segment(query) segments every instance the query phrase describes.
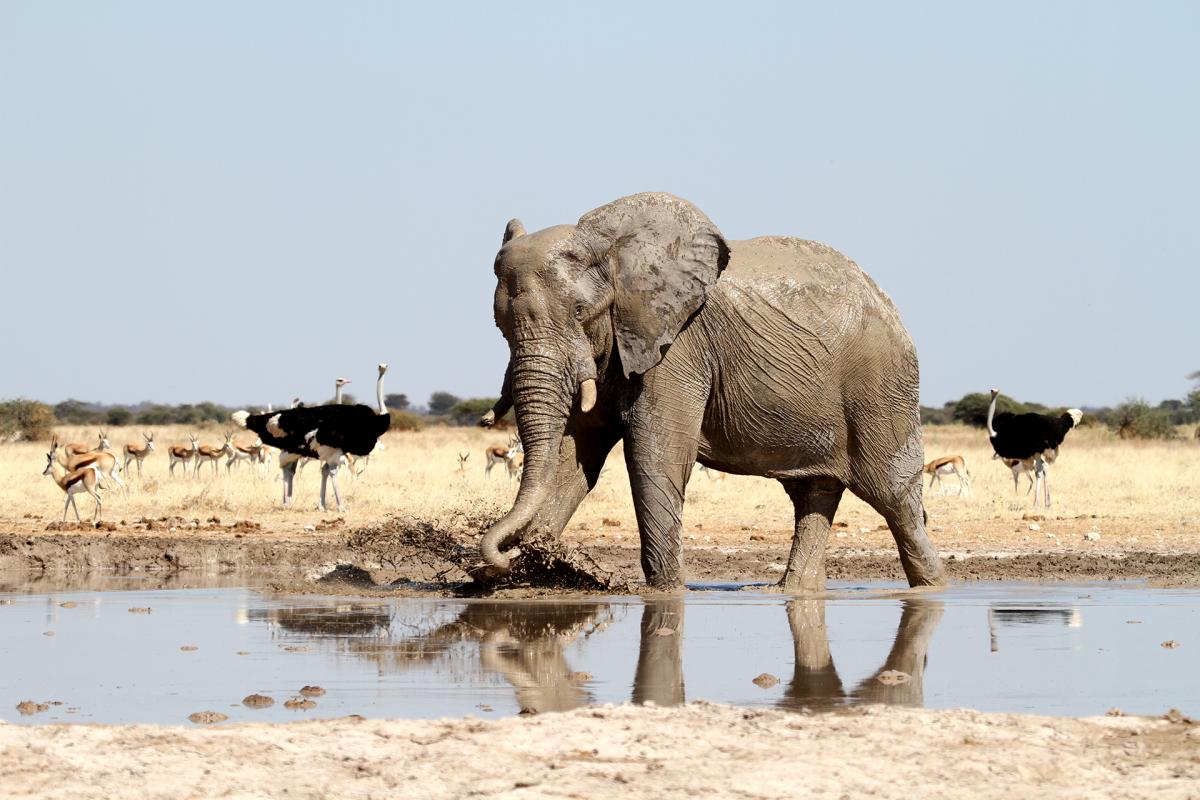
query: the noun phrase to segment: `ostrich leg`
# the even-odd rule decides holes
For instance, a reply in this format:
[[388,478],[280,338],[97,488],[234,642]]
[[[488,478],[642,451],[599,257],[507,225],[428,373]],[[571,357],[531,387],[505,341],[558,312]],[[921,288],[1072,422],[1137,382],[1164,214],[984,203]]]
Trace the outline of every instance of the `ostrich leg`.
[[326,511],[326,492],[329,473],[329,466],[322,461],[321,468],[321,485],[319,507],[321,511]]
[[329,474],[337,507],[338,512],[345,511],[341,500],[336,476],[340,466],[334,466],[329,468]]

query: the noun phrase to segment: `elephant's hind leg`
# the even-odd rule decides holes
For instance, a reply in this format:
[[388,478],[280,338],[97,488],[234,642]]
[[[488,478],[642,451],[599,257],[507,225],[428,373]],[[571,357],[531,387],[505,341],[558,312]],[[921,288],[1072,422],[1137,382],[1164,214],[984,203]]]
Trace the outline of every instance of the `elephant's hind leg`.
[[852,491],[875,509],[886,521],[897,545],[902,566],[910,586],[943,585],[945,580],[940,559],[926,532],[924,511],[922,503],[922,476],[918,468],[908,479],[897,478],[890,480],[884,478],[867,483],[857,483],[849,487]]
[[825,586],[825,556],[828,537],[833,519],[845,487],[839,480],[828,477],[799,478],[780,481],[794,504],[795,514],[795,529],[787,567],[780,585],[784,589],[790,591],[822,591]]

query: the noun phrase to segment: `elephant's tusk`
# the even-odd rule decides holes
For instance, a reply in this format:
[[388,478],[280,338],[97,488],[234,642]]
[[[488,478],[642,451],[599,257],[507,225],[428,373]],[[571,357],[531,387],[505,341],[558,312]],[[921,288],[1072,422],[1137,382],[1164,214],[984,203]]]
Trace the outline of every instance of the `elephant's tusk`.
[[589,413],[594,407],[597,399],[596,380],[589,378],[581,382],[579,391],[580,395],[580,408],[583,413]]

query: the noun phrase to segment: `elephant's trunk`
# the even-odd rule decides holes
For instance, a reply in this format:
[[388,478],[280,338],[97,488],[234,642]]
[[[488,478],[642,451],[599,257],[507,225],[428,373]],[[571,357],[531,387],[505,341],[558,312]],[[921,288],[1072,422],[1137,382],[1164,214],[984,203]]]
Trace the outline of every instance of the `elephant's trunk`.
[[482,555],[489,565],[503,572],[509,570],[509,560],[502,551],[523,533],[550,495],[570,404],[564,397],[561,360],[547,354],[527,352],[513,357],[512,365],[512,385],[516,419],[525,455],[521,484],[512,509],[488,529],[481,542]]

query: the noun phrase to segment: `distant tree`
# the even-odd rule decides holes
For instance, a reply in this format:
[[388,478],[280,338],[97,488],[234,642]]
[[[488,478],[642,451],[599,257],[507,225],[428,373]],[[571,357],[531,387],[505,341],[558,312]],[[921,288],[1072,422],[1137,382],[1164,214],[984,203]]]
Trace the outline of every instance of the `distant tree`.
[[69,399],[56,404],[53,408],[54,415],[59,422],[74,425],[88,425],[96,423],[99,419],[97,412],[87,403],[74,399]]
[[1175,438],[1177,433],[1169,411],[1162,408],[1151,407],[1143,398],[1132,398],[1113,409],[1108,422],[1110,428],[1122,439],[1138,438],[1155,439],[1168,439]]
[[431,394],[428,405],[429,413],[433,415],[444,415],[450,412],[462,399],[448,392],[439,391]]
[[163,405],[155,404],[142,409],[136,416],[136,420],[139,425],[165,425],[177,422],[175,410],[170,407]]
[[56,418],[52,407],[40,402],[20,398],[0,403],[0,437],[9,440],[45,441],[51,438]]
[[133,421],[134,415],[129,409],[123,406],[114,406],[107,411],[106,418],[106,424],[113,426],[123,426],[128,425]]
[[[953,403],[951,415],[954,420],[971,426],[982,428],[986,427],[986,420],[991,398],[990,394],[976,393],[969,393],[959,400]],[[1023,413],[1028,410],[1026,406],[1001,393],[997,402],[997,412]]]
[[462,426],[475,426],[482,415],[492,408],[497,398],[471,398],[462,400],[453,406],[449,413],[455,424]]
[[1191,418],[1190,422],[1200,422],[1200,389],[1196,389],[1189,393],[1186,400],[1186,407]]
[[410,401],[406,394],[402,393],[390,394],[385,395],[385,405],[390,410],[404,411],[409,409],[410,405]]
[[948,404],[941,408],[936,408],[924,406],[920,406],[920,417],[922,425],[944,425],[952,423],[954,420],[952,413],[953,404]]

